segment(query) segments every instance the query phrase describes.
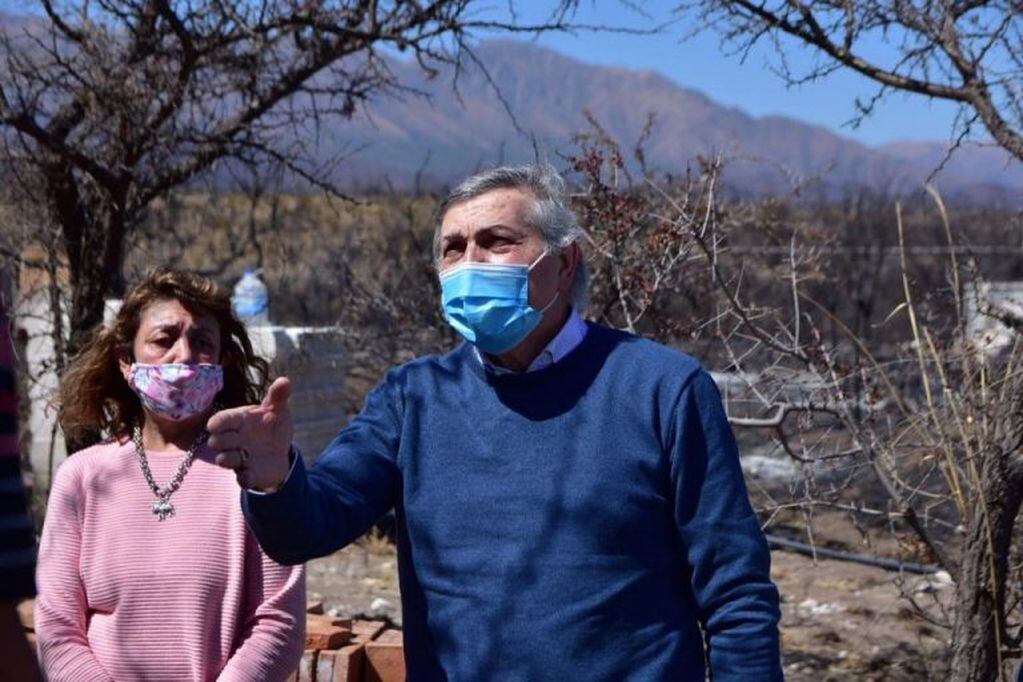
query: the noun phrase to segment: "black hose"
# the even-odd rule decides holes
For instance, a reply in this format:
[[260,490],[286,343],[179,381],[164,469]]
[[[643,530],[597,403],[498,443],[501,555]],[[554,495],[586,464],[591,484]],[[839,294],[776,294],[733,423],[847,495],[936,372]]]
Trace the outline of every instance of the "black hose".
[[922,564],[889,559],[878,558],[814,546],[779,536],[770,534],[766,535],[769,546],[773,549],[785,549],[804,555],[856,563],[888,570],[918,574],[934,574],[939,570],[939,566]]

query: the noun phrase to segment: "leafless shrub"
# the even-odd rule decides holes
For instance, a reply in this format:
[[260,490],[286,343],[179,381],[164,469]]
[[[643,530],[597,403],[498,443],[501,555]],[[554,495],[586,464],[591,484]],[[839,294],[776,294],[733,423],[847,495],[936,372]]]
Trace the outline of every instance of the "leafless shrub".
[[[937,565],[955,580],[952,604],[902,591],[913,614],[947,630],[953,680],[1004,679],[1010,659],[1019,656],[1020,623],[1012,616],[1020,599],[1018,515],[1023,497],[1023,336],[995,354],[977,346],[967,327],[967,301],[980,290],[977,263],[955,234],[936,191],[930,212],[937,217],[943,243],[933,244],[940,268],[916,266],[898,202],[889,215],[894,265],[888,264],[888,307],[851,325],[821,300],[823,291],[853,284],[830,269],[829,235],[796,219],[772,220],[772,202],[758,206],[718,204],[713,192],[721,168],[714,161],[705,163],[698,178],[669,183],[650,174],[629,187],[619,146],[599,136],[587,138],[574,162],[584,181],[578,201],[598,265],[594,291],[599,317],[653,333],[688,347],[721,372],[732,423],[739,431],[753,430],[794,462],[802,477],[783,496],[764,489],[758,497],[767,527],[797,511],[807,543],[815,545],[814,515],[828,508],[846,513],[868,542],[882,534],[894,538],[898,561]],[[1010,327],[1020,323],[1014,315],[987,309]],[[682,314],[676,323],[653,321]]]

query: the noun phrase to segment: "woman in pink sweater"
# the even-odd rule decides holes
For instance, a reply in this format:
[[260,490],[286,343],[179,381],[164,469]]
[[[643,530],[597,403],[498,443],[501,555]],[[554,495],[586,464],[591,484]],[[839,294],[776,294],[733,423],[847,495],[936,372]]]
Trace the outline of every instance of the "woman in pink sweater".
[[49,680],[87,681],[284,680],[297,668],[304,644],[304,569],[279,565],[264,555],[242,517],[235,474],[216,465],[206,443],[205,423],[215,409],[258,403],[267,381],[268,364],[255,355],[242,324],[232,315],[228,293],[207,279],[178,272],[160,270],[130,291],[112,325],[101,330],[67,370],[61,385],[61,424],[69,439],[102,430],[110,439],[73,455],[58,469],[52,488],[39,552],[35,622],[41,663]]

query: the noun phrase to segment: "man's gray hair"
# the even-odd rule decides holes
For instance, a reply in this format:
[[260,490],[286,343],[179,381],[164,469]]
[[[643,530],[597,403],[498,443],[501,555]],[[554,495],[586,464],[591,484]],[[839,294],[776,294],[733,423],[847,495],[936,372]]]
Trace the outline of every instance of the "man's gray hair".
[[[440,260],[441,227],[445,214],[453,205],[479,196],[496,189],[518,189],[527,191],[535,197],[527,220],[530,225],[540,230],[551,250],[562,249],[578,241],[584,236],[574,212],[568,205],[564,179],[548,162],[526,165],[497,167],[480,172],[464,180],[448,194],[439,207],[433,243],[435,260]],[[577,311],[582,313],[588,305],[587,285],[588,279],[584,260],[580,258],[570,292],[570,302]]]

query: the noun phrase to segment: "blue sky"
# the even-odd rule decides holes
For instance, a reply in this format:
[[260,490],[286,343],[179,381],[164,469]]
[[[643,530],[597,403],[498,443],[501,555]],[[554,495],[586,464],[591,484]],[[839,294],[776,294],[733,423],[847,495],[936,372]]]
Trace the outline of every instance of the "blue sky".
[[[744,63],[737,55],[728,55],[715,34],[707,32],[682,40],[693,28],[694,17],[673,15],[679,0],[635,0],[631,5],[639,6],[657,22],[678,21],[662,34],[641,36],[579,32],[575,34],[545,34],[536,42],[584,62],[658,71],[684,87],[700,91],[721,104],[738,108],[755,116],[782,115],[820,126],[870,145],[906,140],[947,141],[957,111],[952,104],[904,94],[890,94],[857,129],[847,124],[855,116],[855,98],[868,99],[878,90],[869,80],[851,72],[839,71],[820,81],[790,88],[770,67],[779,64],[776,55],[765,43],[748,55]],[[581,0],[575,22],[588,24],[647,26],[651,22],[620,0]],[[516,5],[521,20],[542,20],[550,10],[551,0],[520,0]],[[792,43],[788,55],[789,63],[796,72],[807,72],[817,56],[811,51]],[[502,0],[495,0],[492,11],[503,11]],[[880,43],[870,47],[878,52],[886,49]]]

